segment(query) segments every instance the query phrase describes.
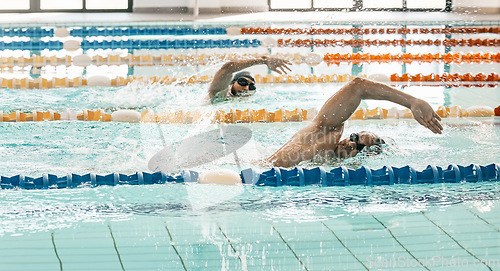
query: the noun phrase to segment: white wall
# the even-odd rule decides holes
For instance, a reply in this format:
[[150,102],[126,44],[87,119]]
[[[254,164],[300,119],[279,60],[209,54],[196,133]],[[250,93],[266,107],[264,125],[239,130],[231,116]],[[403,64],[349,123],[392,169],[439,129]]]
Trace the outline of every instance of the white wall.
[[482,8],[482,7],[487,8],[500,8],[500,0],[453,0],[453,6],[456,7],[460,7],[473,8],[477,7]]
[[[200,8],[214,9],[235,8],[255,8],[259,11],[268,10],[268,0],[198,0]],[[170,8],[174,7],[187,8],[194,8],[194,0],[134,0],[134,8]],[[465,9],[500,9],[500,0],[453,0],[453,5],[456,10]]]
[[484,14],[496,14],[500,13],[500,0],[453,0],[453,11],[460,13],[461,12],[486,13]]
[[[212,9],[216,8],[257,8],[260,10],[264,9],[267,10],[268,8],[268,4],[267,0],[254,0],[250,1],[246,0],[198,0],[199,8],[208,8]],[[133,8],[169,8],[173,7],[188,8],[193,8],[195,0],[134,0]]]
[[[220,0],[198,0],[198,4],[200,8],[219,8],[221,7]],[[187,2],[188,7],[194,7],[195,0],[188,0]]]

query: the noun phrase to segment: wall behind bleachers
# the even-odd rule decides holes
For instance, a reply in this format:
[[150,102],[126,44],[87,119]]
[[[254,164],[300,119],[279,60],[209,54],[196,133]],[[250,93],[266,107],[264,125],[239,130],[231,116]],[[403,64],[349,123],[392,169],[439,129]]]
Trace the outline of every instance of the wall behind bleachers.
[[[255,0],[251,1],[243,0],[198,0],[199,9],[200,13],[217,13],[260,12],[269,11],[268,0]],[[170,0],[166,1],[162,0],[134,0],[133,6],[134,8],[134,12],[154,12],[177,13],[191,13],[195,4],[195,0]],[[453,0],[453,10],[456,12],[467,12],[490,13],[500,13],[500,0]]]
[[[249,5],[249,1],[241,0],[198,0],[199,9],[200,13],[229,13],[233,12],[237,13],[242,12],[259,12],[268,11],[268,0],[252,0]],[[191,13],[195,4],[195,0],[171,0],[167,1],[161,0],[134,0],[134,12],[163,12],[178,13],[187,12]]]

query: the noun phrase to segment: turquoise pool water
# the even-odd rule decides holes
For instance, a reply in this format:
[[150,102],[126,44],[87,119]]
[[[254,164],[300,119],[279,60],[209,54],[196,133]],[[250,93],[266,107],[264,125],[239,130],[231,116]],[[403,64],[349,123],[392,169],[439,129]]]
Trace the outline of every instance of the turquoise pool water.
[[228,186],[191,184],[107,187],[36,191],[0,190],[1,267],[5,270],[200,270],[389,270],[395,269],[426,270],[497,270],[500,253],[498,243],[500,221],[497,214],[500,191],[497,183],[475,184],[421,185],[408,186],[319,188]]
[[[412,185],[414,186],[324,188],[318,187],[265,187],[182,184],[88,188],[36,191],[0,190],[1,269],[10,270],[202,270],[388,270],[392,269],[441,270],[460,268],[464,270],[494,270],[499,268],[500,221],[497,217],[500,193],[498,183],[469,184]],[[69,172],[77,174],[148,171],[148,160],[163,148],[160,132],[166,137],[167,144],[216,128],[216,124],[171,124],[59,121],[51,122],[0,123],[2,162],[0,171],[4,177],[22,173],[31,177],[47,173],[62,176]],[[65,89],[36,91],[28,90],[6,90],[2,92],[5,113],[19,108],[64,110],[103,109],[110,111],[120,108],[164,110],[185,108],[184,102],[200,110],[239,108],[318,108],[341,84],[302,86],[267,85],[250,99],[209,105],[201,98],[206,86],[184,87],[153,85],[134,85],[122,88]],[[383,154],[372,157],[357,157],[345,160],[311,161],[301,163],[303,167],[323,166],[327,169],[343,165],[353,168],[409,165],[421,170],[428,164],[446,166],[451,163],[466,165],[473,163],[484,165],[500,161],[499,145],[500,127],[487,118],[445,119],[443,135],[434,135],[412,120],[386,120],[348,121],[345,133],[368,130],[389,138],[393,144]],[[231,124],[251,128],[252,140],[238,151],[239,165],[232,155],[192,168],[199,171],[227,168],[237,171],[241,168],[256,167],[255,161],[271,154],[307,123],[277,123]],[[444,95],[435,89],[427,89],[427,98],[435,105],[442,103]],[[299,99],[308,94],[310,99]]]
[[[500,188],[498,183],[461,183],[455,184],[405,185],[370,187],[268,187],[180,184],[106,187],[51,190],[0,190],[0,270],[500,270],[500,229],[499,208]],[[62,176],[68,173],[86,174],[131,173],[148,170],[148,161],[166,145],[217,128],[216,124],[170,124],[62,121],[48,122],[0,123],[0,176],[22,175],[36,177],[48,173]],[[318,108],[344,84],[260,84],[255,96],[211,105],[205,99],[207,85],[166,85],[135,82],[122,88],[92,87],[29,90],[0,89],[0,110],[5,113],[53,110],[57,112],[104,109],[108,114],[118,109],[151,110],[199,110],[209,113],[219,109],[301,109]],[[299,164],[304,167],[323,166],[328,169],[343,165],[352,168],[409,165],[421,171],[429,164],[439,166],[499,163],[500,159],[500,126],[492,124],[492,118],[443,119],[444,129],[443,135],[435,135],[411,120],[386,120],[348,121],[344,134],[365,130],[379,134],[391,143],[380,156],[308,161]],[[237,151],[238,161],[231,155],[191,168],[198,171],[226,168],[237,171],[251,166],[260,169],[256,161],[273,153],[307,122],[231,124],[252,129],[251,141]],[[459,105],[465,108],[472,105],[498,106],[500,99],[498,88],[455,88],[412,86],[402,90],[428,101],[433,107]],[[213,74],[219,65],[203,67],[135,67],[135,75]],[[293,73],[339,74],[352,72],[351,65],[329,66],[321,64],[312,68],[304,64],[293,66]],[[365,74],[380,73],[389,74],[403,71],[401,64],[369,64],[361,68]],[[450,72],[498,72],[498,64],[487,64],[452,66]],[[442,73],[445,65],[412,63],[404,68],[410,73]],[[273,53],[310,52],[310,48],[273,48]],[[408,47],[408,52],[442,52],[445,48]],[[386,102],[366,101],[361,106],[390,108],[395,105]],[[125,66],[87,69],[90,74],[109,68],[116,73],[127,71]],[[395,49],[369,47],[364,52],[385,53]],[[317,53],[332,52],[331,48],[314,48]],[[258,48],[247,51],[265,53],[267,49]],[[339,48],[338,52],[351,52],[353,48]]]
[[[138,171],[148,171],[148,160],[163,148],[162,133],[167,145],[218,127],[218,125],[205,122],[194,124],[112,123],[68,121],[50,122],[0,123],[1,145],[3,160],[1,171],[4,177],[23,173],[27,176],[39,176],[44,173],[63,175],[70,172],[80,174],[91,172],[102,174],[116,172],[129,174]],[[342,84],[286,85],[264,85],[253,97],[211,105],[204,98],[207,85],[177,87],[169,85],[142,85],[138,84],[121,88],[106,88],[39,90],[2,90],[2,100],[7,101],[3,108],[3,112],[11,112],[23,107],[24,112],[52,109],[56,112],[103,109],[110,113],[121,108],[132,108],[139,111],[148,109],[160,112],[167,110],[186,110],[186,103],[190,111],[196,109],[206,112],[212,112],[218,109],[257,109],[266,108],[272,111],[281,108],[289,110],[297,108],[320,108],[324,101],[343,85]],[[363,165],[377,169],[385,165],[402,166],[409,165],[421,170],[429,164],[445,167],[451,163],[466,165],[473,163],[484,165],[497,162],[500,157],[498,139],[500,135],[500,127],[492,123],[492,118],[444,119],[445,129],[443,135],[434,135],[412,120],[383,120],[349,121],[346,126],[345,134],[367,130],[386,138],[392,143],[382,155],[373,157],[357,157],[345,160],[311,161],[302,162],[301,166],[308,167],[320,165],[331,168],[343,165],[356,168]],[[236,153],[241,160],[240,168],[258,167],[256,161],[270,155],[308,122],[292,122],[287,123],[231,124],[252,129],[252,140]],[[215,161],[192,168],[194,170],[206,170],[221,167],[239,170],[234,157],[229,155]],[[422,88],[419,94],[436,106],[443,103],[444,97],[439,88]],[[388,108],[383,102],[379,105]]]

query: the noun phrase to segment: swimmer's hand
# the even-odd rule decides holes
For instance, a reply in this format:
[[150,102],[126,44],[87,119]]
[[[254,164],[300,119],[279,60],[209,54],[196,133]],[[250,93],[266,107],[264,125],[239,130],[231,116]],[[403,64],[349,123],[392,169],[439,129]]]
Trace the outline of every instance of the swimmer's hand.
[[440,122],[441,118],[432,108],[428,103],[424,101],[419,99],[415,99],[415,100],[411,105],[411,110],[413,114],[415,120],[428,129],[437,134],[441,134],[443,129]]
[[281,75],[281,74],[285,74],[289,71],[291,71],[291,70],[289,66],[293,64],[289,61],[278,58],[263,56],[264,61],[265,59],[265,64],[267,65],[269,69]]

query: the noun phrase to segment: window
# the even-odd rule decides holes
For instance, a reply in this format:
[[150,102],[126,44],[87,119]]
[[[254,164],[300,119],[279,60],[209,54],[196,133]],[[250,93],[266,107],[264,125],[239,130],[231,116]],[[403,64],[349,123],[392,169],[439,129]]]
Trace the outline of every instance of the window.
[[104,1],[100,0],[86,0],[86,8],[89,9],[127,9],[128,7],[128,0],[108,0]]
[[28,12],[32,13],[37,12],[108,12],[131,12],[132,8],[133,0],[63,0],[65,1],[57,0],[0,0],[0,12]]
[[354,1],[352,0],[334,0],[336,1],[328,0],[314,0],[313,3],[313,8],[330,9],[334,8],[341,9],[349,8],[350,9],[354,7]]
[[408,9],[420,9],[424,8],[439,9],[445,9],[446,7],[446,1],[425,0],[424,0],[406,0]]
[[0,0],[0,9],[3,10],[28,10],[30,7],[30,0],[18,0],[14,1],[10,0]]
[[45,10],[55,10],[76,9],[83,9],[83,1],[79,0],[66,0],[62,1],[58,0],[40,0],[40,9]]
[[272,0],[270,6],[271,9],[304,9],[311,8],[311,0]]
[[393,8],[397,8],[402,9],[403,7],[403,1],[401,0],[386,0],[382,1],[378,0],[364,0],[363,3],[363,8],[368,9],[376,9]]

